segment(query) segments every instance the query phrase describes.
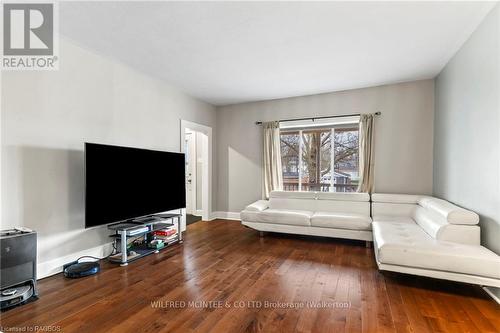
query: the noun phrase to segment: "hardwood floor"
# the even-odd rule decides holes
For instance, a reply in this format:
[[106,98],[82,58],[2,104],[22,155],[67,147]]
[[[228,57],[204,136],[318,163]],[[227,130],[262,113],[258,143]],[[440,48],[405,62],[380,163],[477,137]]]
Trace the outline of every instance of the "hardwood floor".
[[381,273],[377,270],[373,257],[373,250],[365,247],[364,242],[273,234],[260,238],[258,232],[245,228],[239,222],[218,220],[210,222],[199,222],[188,226],[184,243],[135,262],[124,268],[105,262],[101,273],[95,276],[72,280],[66,279],[60,274],[39,281],[40,300],[1,314],[1,325],[5,331],[14,332],[13,327],[28,330],[38,325],[38,331],[81,332],[355,332],[500,332],[500,307],[476,286],[397,274]]

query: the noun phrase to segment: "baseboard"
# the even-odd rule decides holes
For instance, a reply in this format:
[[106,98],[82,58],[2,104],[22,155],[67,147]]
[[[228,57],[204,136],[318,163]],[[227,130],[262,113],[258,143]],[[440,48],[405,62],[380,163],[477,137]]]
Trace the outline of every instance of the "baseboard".
[[[495,293],[492,289],[493,289],[493,287],[489,287],[483,286],[483,288],[489,296],[499,304],[500,304],[500,298]],[[500,289],[496,288],[494,289],[496,289],[500,291]],[[499,293],[500,295],[500,292]]]
[[37,279],[41,279],[58,273],[62,272],[62,266],[67,263],[75,260],[81,257],[86,255],[101,258],[106,256],[110,254],[112,250],[112,243],[108,243],[103,245],[73,253],[65,256],[61,257],[45,262],[37,264]]
[[237,220],[240,221],[240,213],[234,212],[214,211],[216,212],[212,212],[210,220],[219,219],[233,220]]
[[202,216],[203,215],[203,211],[201,210],[195,210],[194,214],[192,215],[198,216]]

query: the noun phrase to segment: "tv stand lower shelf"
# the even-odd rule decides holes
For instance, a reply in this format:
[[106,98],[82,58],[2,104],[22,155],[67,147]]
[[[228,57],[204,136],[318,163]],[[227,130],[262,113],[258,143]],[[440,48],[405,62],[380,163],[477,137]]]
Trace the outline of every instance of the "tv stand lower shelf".
[[[181,214],[163,214],[159,215],[155,215],[145,220],[132,221],[108,225],[108,229],[115,231],[115,234],[109,236],[114,238],[115,250],[116,252],[108,257],[109,261],[120,264],[120,266],[124,266],[133,261],[154,253],[156,253],[173,245],[182,243],[182,233],[180,228]],[[164,246],[160,248],[152,248],[147,245],[153,238],[153,232],[172,226],[176,226],[176,233],[167,241],[163,242]],[[144,243],[128,245],[130,239],[137,239],[143,237]],[[119,243],[119,249],[115,244]]]

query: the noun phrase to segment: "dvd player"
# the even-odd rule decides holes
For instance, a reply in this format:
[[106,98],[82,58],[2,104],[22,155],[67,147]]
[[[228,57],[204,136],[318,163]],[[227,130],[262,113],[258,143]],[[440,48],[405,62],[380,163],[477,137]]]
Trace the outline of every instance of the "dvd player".
[[132,236],[144,233],[147,233],[149,230],[150,229],[146,226],[142,227],[140,227],[128,230],[126,230],[126,235],[128,236]]

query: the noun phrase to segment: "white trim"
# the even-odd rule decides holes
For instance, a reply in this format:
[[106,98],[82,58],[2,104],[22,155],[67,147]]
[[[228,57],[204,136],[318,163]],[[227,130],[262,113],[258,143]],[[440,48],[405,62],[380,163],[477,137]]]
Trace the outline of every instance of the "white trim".
[[184,152],[185,132],[187,128],[197,132],[200,132],[206,135],[208,139],[207,149],[203,149],[203,159],[209,162],[203,167],[202,174],[203,174],[202,179],[202,219],[206,221],[210,220],[212,209],[211,211],[212,203],[212,140],[212,129],[211,127],[196,123],[181,119],[180,126],[181,152]]
[[190,177],[191,181],[191,195],[186,196],[186,214],[192,214],[196,211],[197,201],[197,178],[196,180],[197,172],[197,136],[197,132],[186,132],[185,135],[185,146],[187,140],[188,150],[188,155],[187,162],[192,172]]
[[45,262],[37,264],[37,279],[41,279],[58,273],[62,272],[62,266],[67,263],[74,261],[80,257],[85,256],[92,256],[100,258],[103,258],[111,253],[112,249],[112,243],[109,243],[92,248],[87,249],[64,256],[56,258],[52,260]]
[[203,214],[203,210],[195,210],[193,214],[193,215],[198,216],[202,216]]
[[482,287],[489,296],[499,304],[500,304],[500,298],[496,296],[494,292],[491,289],[491,287],[484,286]]
[[240,213],[238,212],[230,212],[218,211],[214,211],[211,216],[211,220],[218,219],[234,220],[238,221],[242,220],[240,218]]

